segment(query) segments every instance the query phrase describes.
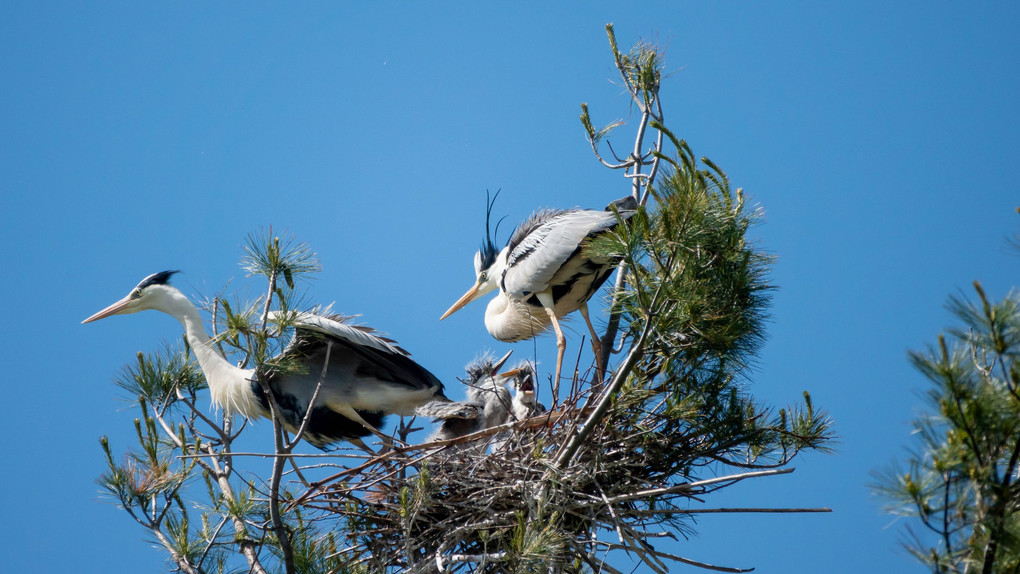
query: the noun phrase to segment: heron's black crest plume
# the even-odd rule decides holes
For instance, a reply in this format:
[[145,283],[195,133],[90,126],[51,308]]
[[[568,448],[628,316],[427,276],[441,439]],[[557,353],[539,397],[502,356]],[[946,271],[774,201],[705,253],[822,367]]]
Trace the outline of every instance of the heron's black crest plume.
[[156,273],[149,276],[144,279],[137,285],[136,289],[143,289],[152,285],[159,285],[168,284],[170,278],[173,274],[181,272],[178,270],[168,270]]
[[481,262],[481,269],[488,269],[495,261],[498,251],[494,244],[492,235],[490,231],[491,210],[498,195],[501,190],[497,190],[490,200],[488,190],[487,192],[486,227],[485,238],[479,251]]
[[478,383],[486,376],[492,374],[495,359],[490,354],[486,354],[470,362],[465,368],[467,375],[467,380],[463,382],[469,385]]

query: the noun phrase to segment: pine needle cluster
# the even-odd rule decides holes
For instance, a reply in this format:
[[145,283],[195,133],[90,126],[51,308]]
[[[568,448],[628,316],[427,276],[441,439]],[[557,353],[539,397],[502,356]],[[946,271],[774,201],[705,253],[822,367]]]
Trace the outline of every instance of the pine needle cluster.
[[960,324],[937,338],[937,345],[909,353],[910,362],[931,383],[924,395],[929,410],[914,422],[916,443],[904,466],[879,473],[875,490],[889,500],[889,512],[911,518],[904,545],[916,558],[936,572],[967,573],[1020,572],[1020,366],[1020,294],[1013,292],[997,303],[989,300],[980,284],[975,282],[976,301],[953,295],[946,306]]

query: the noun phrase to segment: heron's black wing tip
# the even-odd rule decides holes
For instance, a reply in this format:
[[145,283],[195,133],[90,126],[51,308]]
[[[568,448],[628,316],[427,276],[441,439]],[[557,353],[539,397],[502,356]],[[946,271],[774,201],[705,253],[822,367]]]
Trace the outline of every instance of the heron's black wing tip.
[[612,207],[615,206],[620,211],[631,211],[636,210],[638,206],[637,199],[630,195],[629,195],[612,202],[605,208],[605,211],[612,211]]

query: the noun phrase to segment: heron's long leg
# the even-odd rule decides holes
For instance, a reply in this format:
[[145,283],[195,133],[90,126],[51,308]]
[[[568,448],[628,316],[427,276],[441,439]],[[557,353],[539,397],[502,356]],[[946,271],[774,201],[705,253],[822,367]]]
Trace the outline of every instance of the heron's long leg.
[[597,366],[601,364],[601,345],[599,337],[590,321],[587,303],[586,301],[581,303],[578,309],[585,321],[591,336],[591,342]]
[[535,294],[550,318],[557,338],[557,345],[558,349],[556,369],[553,381],[553,404],[555,405],[558,401],[558,392],[561,369],[566,345],[565,338],[563,334],[554,310],[554,303],[551,292],[546,291]]

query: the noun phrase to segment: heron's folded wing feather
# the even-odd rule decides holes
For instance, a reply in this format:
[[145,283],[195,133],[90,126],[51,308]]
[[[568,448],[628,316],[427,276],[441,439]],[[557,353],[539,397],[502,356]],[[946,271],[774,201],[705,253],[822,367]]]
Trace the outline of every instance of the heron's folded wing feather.
[[306,312],[294,312],[286,313],[272,310],[268,315],[269,322],[277,322],[286,316],[292,321],[296,329],[308,330],[324,334],[334,338],[349,340],[352,344],[374,348],[382,351],[409,356],[408,352],[395,344],[395,342],[379,335],[372,329],[367,327],[354,325],[325,316]]
[[[413,360],[406,351],[377,335],[367,328],[353,326],[325,317],[309,313],[297,313],[294,318],[295,338],[284,352],[285,354],[297,348],[297,342],[305,354],[312,355],[325,354],[325,339],[347,350],[344,359],[357,375],[406,385],[420,389],[439,387],[438,396],[443,397],[443,384],[433,374]],[[269,319],[274,319],[278,313],[272,312]]]
[[478,418],[484,409],[484,405],[472,402],[431,402],[417,408],[415,412],[416,415],[429,417],[438,420],[458,419],[473,420]]
[[556,212],[538,225],[532,225],[529,233],[510,242],[511,247],[501,285],[504,291],[514,297],[521,298],[549,288],[549,283],[558,270],[581,249],[585,240],[615,226],[618,220],[613,212],[585,210]]

